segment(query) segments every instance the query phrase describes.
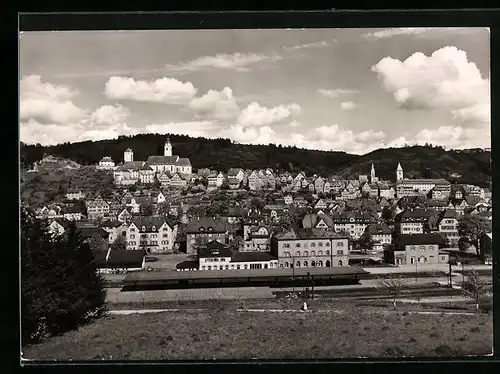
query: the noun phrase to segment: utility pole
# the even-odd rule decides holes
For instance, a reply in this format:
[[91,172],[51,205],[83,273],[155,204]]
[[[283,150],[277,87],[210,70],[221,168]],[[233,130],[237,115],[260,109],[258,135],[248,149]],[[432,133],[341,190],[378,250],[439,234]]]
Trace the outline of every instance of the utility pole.
[[418,260],[420,259],[416,258],[415,264],[416,272],[415,277],[417,283],[418,281]]
[[451,261],[448,261],[449,267],[449,287],[452,288],[452,272]]

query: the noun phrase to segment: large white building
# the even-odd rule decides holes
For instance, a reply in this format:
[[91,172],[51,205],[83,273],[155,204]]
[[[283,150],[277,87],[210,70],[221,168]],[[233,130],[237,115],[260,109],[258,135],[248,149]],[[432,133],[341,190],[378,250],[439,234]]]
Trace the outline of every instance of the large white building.
[[115,183],[123,185],[136,184],[139,180],[143,183],[153,183],[157,176],[166,172],[177,173],[184,175],[190,175],[192,172],[192,167],[189,158],[181,158],[176,155],[172,155],[172,146],[168,137],[164,146],[164,156],[153,155],[148,157],[147,161],[134,161],[134,157],[133,150],[127,149],[124,153],[124,162],[118,165],[114,172]]

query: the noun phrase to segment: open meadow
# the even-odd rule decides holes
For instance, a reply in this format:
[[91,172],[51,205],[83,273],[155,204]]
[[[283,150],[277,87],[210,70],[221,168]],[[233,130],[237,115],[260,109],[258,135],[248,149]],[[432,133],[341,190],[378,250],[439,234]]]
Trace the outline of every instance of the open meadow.
[[148,314],[110,315],[77,331],[70,332],[37,345],[24,347],[24,358],[42,360],[120,360],[127,359],[152,360],[313,359],[356,358],[361,357],[423,357],[481,355],[492,354],[492,341],[493,319],[491,314],[440,313],[422,314],[422,312],[370,307],[360,308],[351,303],[328,311],[290,312],[266,312],[239,311],[235,309],[184,310],[176,312],[163,312]]

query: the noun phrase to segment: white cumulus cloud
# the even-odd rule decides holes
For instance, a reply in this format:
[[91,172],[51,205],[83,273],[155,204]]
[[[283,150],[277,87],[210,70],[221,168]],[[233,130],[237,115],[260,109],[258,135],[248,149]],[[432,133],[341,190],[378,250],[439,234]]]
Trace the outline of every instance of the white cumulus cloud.
[[123,106],[118,104],[119,105],[105,105],[100,107],[93,112],[90,116],[89,120],[90,124],[97,125],[114,125],[122,123],[126,123],[129,118],[131,114],[129,109]]
[[20,117],[21,121],[35,120],[42,123],[50,123],[63,124],[74,121],[78,121],[86,116],[86,111],[74,104],[72,100],[79,92],[68,87],[61,85],[55,85],[48,83],[44,83],[39,75],[30,75],[22,78],[20,82]]
[[164,77],[153,81],[138,80],[128,77],[112,76],[106,83],[104,92],[108,98],[126,100],[131,100],[147,102],[156,102],[172,104],[184,104],[193,99],[196,94],[197,90],[191,82],[183,82],[173,78]]
[[490,121],[489,107],[490,103],[490,95],[489,80],[483,78],[475,63],[468,61],[467,53],[453,46],[448,46],[435,51],[429,57],[419,52],[415,53],[403,61],[386,56],[371,68],[376,73],[387,91],[393,94],[394,98],[403,108],[434,109],[441,109],[449,111],[455,119],[478,124],[482,124]]
[[293,117],[301,112],[301,108],[298,104],[292,103],[294,104],[281,105],[270,108],[262,106],[256,102],[251,102],[241,113],[238,118],[238,124],[239,124],[245,127],[252,126],[270,126],[274,124],[286,122],[293,119]]
[[208,117],[216,119],[226,119],[233,118],[239,114],[240,109],[233,95],[231,88],[226,87],[221,91],[209,90],[206,94],[198,98],[194,98],[187,106],[194,111],[199,116],[204,117]]
[[340,105],[341,110],[351,110],[355,108],[356,106],[356,104],[354,102],[350,101],[345,101],[347,102],[342,102]]

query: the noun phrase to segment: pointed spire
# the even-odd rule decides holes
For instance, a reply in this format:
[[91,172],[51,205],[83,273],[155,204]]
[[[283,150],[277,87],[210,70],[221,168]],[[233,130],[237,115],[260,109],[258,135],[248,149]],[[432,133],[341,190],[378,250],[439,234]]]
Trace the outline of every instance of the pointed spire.
[[398,162],[397,170],[400,171],[398,170],[403,170],[400,163]]

